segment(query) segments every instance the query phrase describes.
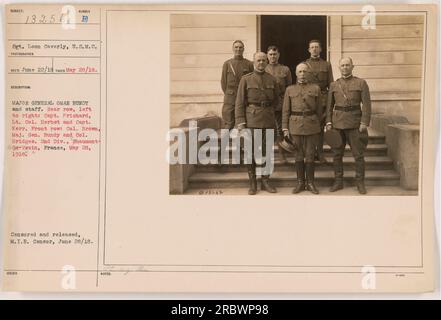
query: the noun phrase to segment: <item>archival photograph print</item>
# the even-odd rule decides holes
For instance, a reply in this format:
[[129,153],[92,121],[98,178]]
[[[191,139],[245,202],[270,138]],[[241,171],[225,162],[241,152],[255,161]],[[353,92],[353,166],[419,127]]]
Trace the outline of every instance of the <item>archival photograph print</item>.
[[[433,4],[265,5],[201,5],[93,4],[48,5],[19,3],[5,6],[5,88],[4,241],[3,289],[8,291],[81,292],[215,293],[219,294],[364,293],[368,295],[380,293],[436,294],[438,269],[435,236],[436,156],[438,97],[437,49],[438,6]],[[169,314],[186,314],[179,308]]]
[[420,132],[423,107],[421,94],[423,85],[425,20],[423,14],[381,14],[368,6],[363,12],[344,15],[300,15],[288,12],[284,15],[200,14],[171,14],[170,19],[170,154],[169,194],[210,195],[287,195],[418,196],[420,168]]

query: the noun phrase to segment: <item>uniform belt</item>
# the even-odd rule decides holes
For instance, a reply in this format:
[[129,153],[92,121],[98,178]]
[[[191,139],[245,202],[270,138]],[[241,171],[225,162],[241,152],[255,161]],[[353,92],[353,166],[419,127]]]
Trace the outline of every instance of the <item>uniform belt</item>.
[[316,114],[316,113],[312,111],[308,111],[298,112],[295,111],[291,112],[291,115],[300,116],[310,116]]
[[268,101],[263,101],[259,103],[250,103],[249,106],[260,107],[270,107],[272,104],[272,102]]
[[351,106],[345,107],[339,106],[335,106],[334,109],[337,110],[346,112],[353,111],[361,110],[360,106],[359,105],[357,106]]

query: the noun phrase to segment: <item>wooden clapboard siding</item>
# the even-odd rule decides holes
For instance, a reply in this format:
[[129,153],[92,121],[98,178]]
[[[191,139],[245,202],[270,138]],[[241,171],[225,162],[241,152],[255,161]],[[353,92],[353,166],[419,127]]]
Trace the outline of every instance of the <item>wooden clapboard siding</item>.
[[342,44],[342,48],[343,52],[364,52],[403,51],[407,51],[418,50],[422,49],[423,43],[423,38],[390,38],[388,39],[343,39]]
[[198,104],[206,104],[210,103],[217,104],[222,103],[223,99],[223,95],[221,94],[215,94],[193,95],[180,95],[176,94],[173,98],[173,104],[189,104],[193,103]]
[[362,78],[377,79],[382,79],[386,76],[389,78],[421,78],[421,65],[371,65],[369,66],[357,66],[354,70],[354,74]]
[[414,92],[409,91],[405,92],[393,91],[372,91],[370,92],[371,96],[371,100],[374,101],[420,101],[421,99],[421,92],[419,91],[412,91]]
[[209,110],[216,110],[220,116],[223,95],[221,90],[220,81],[223,62],[232,57],[232,44],[234,40],[239,39],[245,43],[245,57],[251,59],[257,47],[256,16],[252,15],[194,14],[177,14],[171,16],[170,51],[171,102],[173,109],[182,108],[181,112],[173,112],[171,118],[172,125],[177,123],[184,118],[204,114]]
[[[353,15],[336,18],[331,17],[330,27],[338,30],[330,30],[331,37],[330,41],[331,59],[333,70],[339,72],[336,66],[340,57],[350,56],[353,60],[355,65],[354,74],[366,80],[370,88],[373,102],[373,112],[404,115],[412,122],[418,123],[421,104],[421,96],[424,30],[424,15],[390,15],[377,14],[375,18],[375,29],[366,29],[362,28],[363,15]],[[340,40],[336,35],[342,34]]]
[[[363,66],[386,65],[390,66],[395,65],[401,66],[406,65],[422,65],[422,51],[416,50],[417,51],[383,52],[351,52],[350,55],[354,62],[358,66]],[[338,60],[335,60],[335,62],[338,66]]]
[[175,14],[171,16],[171,25],[172,29],[183,28],[196,28],[219,27],[231,28],[238,27],[242,27],[247,26],[253,23],[256,24],[255,16],[251,15],[242,15],[220,14]]
[[[414,24],[424,24],[424,15],[386,15],[377,13],[375,19],[376,25],[391,25]],[[342,17],[342,22],[344,26],[352,26],[350,25],[361,26],[364,16],[362,15],[347,15]]]
[[373,110],[373,112],[378,113],[386,113],[388,109],[392,109],[396,112],[400,112],[402,113],[410,111],[415,112],[413,111],[418,111],[421,105],[421,101],[384,101],[378,100],[380,101],[376,101],[375,106]]
[[226,54],[231,53],[232,49],[231,48],[232,41],[226,40],[218,40],[202,41],[198,40],[196,41],[177,41],[171,42],[171,54],[176,55],[184,55],[207,54]]
[[176,28],[171,35],[171,41],[204,41],[213,40],[213,34],[217,35],[216,41],[225,40],[231,43],[235,40],[237,35],[243,33],[244,29],[246,29],[246,26],[242,26],[240,27],[228,28],[222,27],[218,27],[214,28],[210,27],[202,28]]
[[[377,92],[382,91],[386,88],[390,91],[395,92],[405,92],[412,91],[410,92],[420,91],[421,87],[421,79],[417,78],[407,78],[391,79],[387,78],[379,79],[371,79],[365,78],[371,91]],[[357,75],[355,71],[354,70],[354,75]]]
[[372,29],[366,30],[360,25],[356,26],[343,26],[342,31],[343,38],[348,39],[356,38],[360,39],[373,38],[404,38],[421,37],[423,33],[423,24],[398,24],[396,25],[382,25],[376,26],[376,29]]
[[171,68],[204,68],[208,67],[213,68],[219,68],[219,65],[222,65],[224,61],[225,61],[231,57],[231,53],[226,54],[222,54],[188,55],[172,55],[170,60]]
[[220,77],[218,67],[203,67],[199,68],[176,68],[172,69],[171,76],[171,81],[193,81],[194,78],[197,82],[197,79],[204,78],[207,80],[215,81],[219,81]]
[[173,94],[180,95],[201,95],[201,93],[211,95],[219,93],[220,81],[216,80],[215,81],[211,80],[200,80],[194,79],[196,80],[175,81],[171,81],[171,87],[170,89]]

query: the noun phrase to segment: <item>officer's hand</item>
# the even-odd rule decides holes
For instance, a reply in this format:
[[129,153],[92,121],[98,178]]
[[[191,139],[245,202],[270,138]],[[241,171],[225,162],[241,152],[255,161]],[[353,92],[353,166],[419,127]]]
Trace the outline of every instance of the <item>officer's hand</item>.
[[332,129],[332,123],[331,125],[330,123],[326,125],[326,131],[328,131]]
[[367,131],[367,126],[366,125],[361,123],[359,128],[359,132],[363,132]]
[[283,130],[283,134],[285,138],[286,136],[288,139],[290,135],[289,130]]

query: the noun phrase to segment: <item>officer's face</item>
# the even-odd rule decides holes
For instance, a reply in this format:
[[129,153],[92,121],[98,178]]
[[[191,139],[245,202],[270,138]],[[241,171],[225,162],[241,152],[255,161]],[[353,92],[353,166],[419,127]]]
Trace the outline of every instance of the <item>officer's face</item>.
[[274,50],[270,50],[267,55],[268,55],[268,59],[270,64],[277,64],[280,56],[280,53],[278,51]]
[[304,64],[301,64],[296,67],[296,73],[297,79],[301,81],[305,81],[307,76],[308,71],[308,67]]
[[320,44],[316,42],[312,42],[314,43],[310,43],[309,48],[308,50],[312,57],[319,57],[322,49],[321,48]]
[[339,69],[340,68],[341,73],[343,76],[347,76],[351,74],[354,67],[350,59],[344,58],[340,61]]
[[254,57],[254,68],[259,71],[264,71],[268,63],[267,60],[267,55],[264,53],[257,53]]
[[235,42],[233,46],[233,50],[234,56],[238,57],[242,57],[243,56],[244,48],[243,44],[239,42]]

